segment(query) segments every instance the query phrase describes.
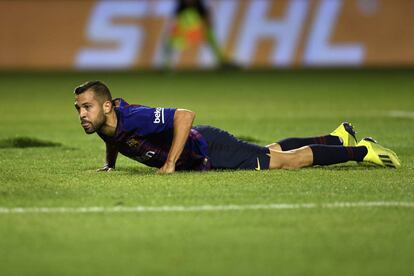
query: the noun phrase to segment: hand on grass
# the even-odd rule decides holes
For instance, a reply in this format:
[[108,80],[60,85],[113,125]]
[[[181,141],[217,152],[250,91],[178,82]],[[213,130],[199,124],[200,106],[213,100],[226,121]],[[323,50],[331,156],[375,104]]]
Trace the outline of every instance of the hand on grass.
[[114,170],[114,168],[109,167],[105,165],[105,166],[96,170],[98,172],[110,172]]
[[167,162],[158,170],[158,174],[170,174],[175,172],[175,164],[171,162]]

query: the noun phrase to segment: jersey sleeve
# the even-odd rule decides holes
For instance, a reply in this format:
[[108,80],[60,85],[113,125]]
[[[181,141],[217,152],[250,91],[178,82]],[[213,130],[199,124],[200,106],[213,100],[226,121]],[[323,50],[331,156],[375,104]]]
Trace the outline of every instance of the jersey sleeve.
[[125,119],[125,128],[131,131],[135,131],[137,133],[142,136],[159,133],[169,130],[173,129],[174,122],[175,108],[163,108],[159,107],[155,108],[143,106],[139,106],[130,109]]

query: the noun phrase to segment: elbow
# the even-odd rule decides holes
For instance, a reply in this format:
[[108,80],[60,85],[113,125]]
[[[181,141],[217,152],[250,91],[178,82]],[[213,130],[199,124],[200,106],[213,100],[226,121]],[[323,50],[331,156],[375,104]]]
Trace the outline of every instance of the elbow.
[[191,111],[188,110],[185,114],[185,117],[186,123],[187,121],[190,126],[193,124],[195,117],[195,112]]
[[187,115],[190,120],[193,121],[194,121],[196,115],[195,112],[188,110],[188,115]]
[[175,114],[179,116],[175,116],[179,118],[182,120],[187,121],[192,123],[194,120],[196,115],[195,112],[191,111],[192,110],[179,109]]

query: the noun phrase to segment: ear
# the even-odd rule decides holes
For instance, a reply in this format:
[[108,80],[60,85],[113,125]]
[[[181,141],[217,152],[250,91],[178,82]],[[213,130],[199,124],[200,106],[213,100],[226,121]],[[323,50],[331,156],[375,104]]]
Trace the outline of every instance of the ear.
[[103,104],[103,109],[105,114],[110,113],[112,109],[112,102],[110,101],[105,101]]

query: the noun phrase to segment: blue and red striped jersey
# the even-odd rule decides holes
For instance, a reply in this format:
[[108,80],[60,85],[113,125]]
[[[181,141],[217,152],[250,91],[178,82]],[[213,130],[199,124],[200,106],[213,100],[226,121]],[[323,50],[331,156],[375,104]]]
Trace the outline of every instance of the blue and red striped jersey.
[[[101,138],[107,143],[115,145],[119,152],[125,156],[151,167],[161,168],[165,163],[173,140],[173,131],[175,108],[154,108],[142,105],[131,105],[121,98],[116,98],[114,102],[117,119],[117,125],[115,135],[111,137],[98,133]],[[176,170],[207,170],[211,167],[208,158],[208,146],[206,141],[200,133],[196,129],[191,129],[189,136],[182,153],[176,164]]]

